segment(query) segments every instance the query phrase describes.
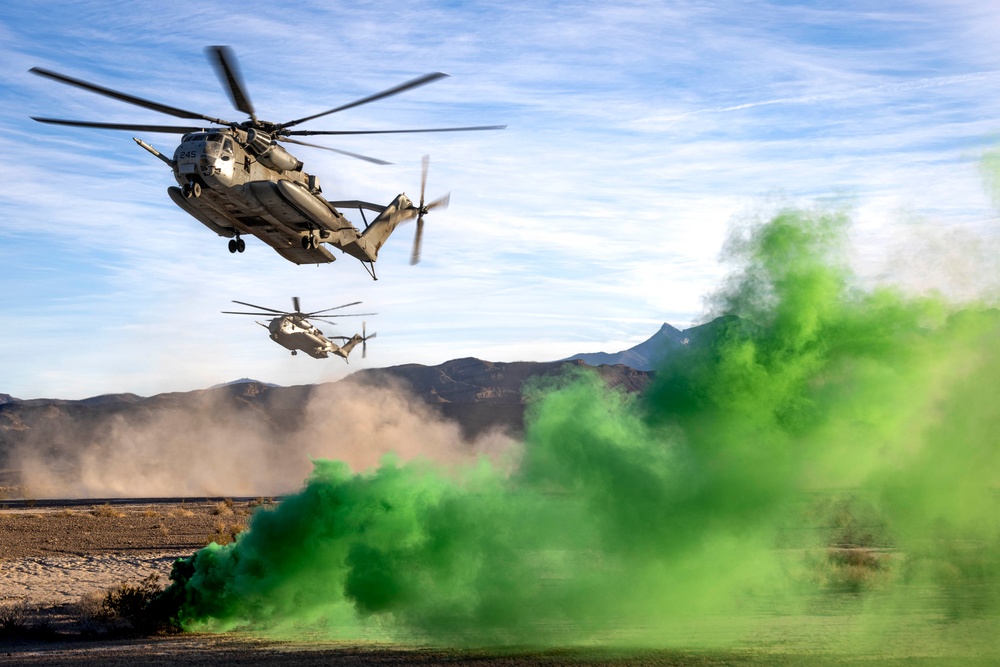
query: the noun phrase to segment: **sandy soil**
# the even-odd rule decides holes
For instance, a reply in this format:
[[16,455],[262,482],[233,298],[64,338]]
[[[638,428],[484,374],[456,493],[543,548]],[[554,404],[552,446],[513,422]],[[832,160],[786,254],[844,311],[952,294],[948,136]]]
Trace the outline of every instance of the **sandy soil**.
[[[0,664],[7,665],[216,665],[223,664],[258,665],[514,665],[595,664],[594,656],[564,651],[501,654],[356,644],[301,644],[268,641],[241,635],[181,635],[126,639],[88,639],[79,635],[82,600],[99,600],[108,590],[123,583],[137,583],[154,573],[165,583],[174,559],[189,555],[211,541],[225,542],[244,525],[255,506],[268,501],[207,499],[198,501],[129,502],[23,501],[0,506],[0,623],[4,608],[31,609],[30,624],[44,622],[62,636],[38,638],[28,633],[0,636]],[[695,664],[677,653],[646,654],[645,659],[602,654],[595,663],[607,665],[622,664],[711,665],[699,659]]]
[[[562,649],[512,653],[439,650],[393,646],[323,643],[301,644],[269,641],[238,634],[212,635],[187,634],[130,639],[88,639],[80,634],[81,610],[101,599],[106,591],[123,583],[137,583],[156,573],[164,584],[174,560],[192,553],[211,541],[226,542],[245,525],[253,507],[267,501],[243,499],[203,499],[195,501],[75,502],[0,503],[0,664],[5,665],[220,665],[452,665],[624,665],[721,666],[802,665],[843,666],[856,664],[857,658],[826,653],[745,649],[715,652],[579,650]],[[41,619],[51,629],[42,639],[29,633],[3,634],[5,609],[30,609],[32,623]],[[996,665],[988,658],[956,661],[925,657],[918,659],[876,659],[867,665]],[[817,619],[823,629],[833,619]]]
[[244,527],[252,506],[263,501],[213,499],[181,502],[47,503],[21,503],[0,508],[0,605],[20,602],[35,606],[51,606],[78,602],[87,593],[100,593],[121,583],[137,583],[152,574],[159,574],[165,584],[174,559],[189,555],[211,541],[224,543]]
[[327,665],[361,666],[446,665],[453,667],[466,665],[487,666],[586,664],[617,665],[733,665],[739,663],[690,661],[690,657],[675,653],[653,653],[641,658],[603,653],[597,656],[570,651],[498,653],[339,643],[299,643],[268,641],[240,634],[206,635],[187,634],[136,638],[86,638],[80,634],[80,616],[86,600],[99,600],[108,590],[123,583],[137,583],[154,573],[165,583],[174,559],[189,555],[212,540],[223,543],[245,524],[251,510],[262,501],[213,499],[200,501],[103,503],[53,502],[0,505],[0,625],[5,607],[31,609],[28,625],[44,622],[58,634],[37,638],[30,633],[0,634],[0,665],[91,666],[118,666],[155,665],[217,667],[221,664],[298,666]]

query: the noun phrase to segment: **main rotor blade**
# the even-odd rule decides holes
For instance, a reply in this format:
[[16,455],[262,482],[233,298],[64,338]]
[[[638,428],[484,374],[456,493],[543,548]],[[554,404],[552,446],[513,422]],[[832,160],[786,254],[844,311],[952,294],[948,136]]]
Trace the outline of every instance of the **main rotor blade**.
[[326,150],[381,165],[390,165],[391,163],[378,159],[342,150],[301,141],[284,137],[277,137],[279,141]]
[[224,314],[238,314],[247,315],[260,316],[273,317],[274,315],[273,313],[257,312],[228,311],[220,311]]
[[368,103],[398,94],[410,89],[424,85],[449,75],[439,72],[424,75],[383,91],[342,106],[309,116],[280,124],[281,130],[319,117],[331,114]]
[[313,316],[309,316],[308,319],[313,320],[325,321],[335,325],[337,322],[329,318],[335,317],[338,319],[346,317],[365,316],[371,316],[378,315],[378,313],[356,313],[352,314],[326,315]]
[[54,72],[43,68],[33,67],[29,71],[38,75],[47,77],[66,84],[74,86],[131,104],[181,118],[198,118],[222,125],[231,124],[224,120],[204,115],[199,113],[165,105],[81,80]]
[[126,130],[140,132],[183,134],[200,131],[206,129],[205,127],[152,125],[136,124],[125,124],[67,120],[36,117],[30,117],[38,122],[50,124],[116,130]]
[[364,135],[387,134],[416,133],[451,132],[470,131],[499,130],[505,129],[508,125],[494,125],[490,126],[479,126],[421,129],[391,130],[336,131],[308,130],[303,130],[281,131],[282,136],[336,135]]
[[300,302],[299,297],[295,296],[292,297],[294,312],[297,313],[301,313],[300,306]]
[[236,303],[266,311],[280,315],[285,315],[289,313],[275,309],[272,309],[249,303],[235,300],[232,301]]
[[320,310],[305,314],[308,316],[316,315],[322,313],[340,309],[356,305],[363,303],[360,301],[349,303],[338,306]]
[[246,92],[246,86],[239,70],[237,58],[233,50],[227,46],[212,46],[205,49],[218,77],[226,89],[235,108],[247,114],[256,122],[256,118],[254,108]]

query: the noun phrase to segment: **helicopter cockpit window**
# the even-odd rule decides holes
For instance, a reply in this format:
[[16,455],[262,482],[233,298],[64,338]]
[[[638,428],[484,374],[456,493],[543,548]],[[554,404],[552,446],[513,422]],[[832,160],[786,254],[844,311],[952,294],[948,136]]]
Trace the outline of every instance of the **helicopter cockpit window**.
[[232,140],[229,138],[225,138],[223,142],[222,157],[223,160],[228,160],[233,158],[234,154],[234,150]]
[[205,151],[206,155],[217,156],[222,152],[222,135],[214,134],[206,137]]

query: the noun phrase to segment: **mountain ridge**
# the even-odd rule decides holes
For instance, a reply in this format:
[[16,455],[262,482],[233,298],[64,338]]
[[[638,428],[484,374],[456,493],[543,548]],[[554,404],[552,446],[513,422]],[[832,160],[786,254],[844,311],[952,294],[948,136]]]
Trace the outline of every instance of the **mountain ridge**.
[[663,323],[658,331],[649,338],[628,349],[613,353],[602,352],[580,353],[567,357],[564,361],[580,360],[592,366],[622,364],[629,366],[637,370],[652,371],[668,358],[670,354],[685,346],[715,334],[719,327],[737,319],[732,316],[722,316],[705,323],[681,330],[667,323]]
[[[29,450],[45,459],[71,460],[81,449],[98,446],[109,434],[124,425],[138,428],[175,414],[204,415],[207,406],[222,419],[253,425],[277,440],[295,432],[309,414],[310,399],[324,387],[352,381],[362,386],[400,385],[442,418],[457,423],[468,442],[486,432],[497,429],[517,438],[521,436],[526,405],[522,390],[526,382],[561,374],[566,368],[587,367],[583,361],[526,362],[489,362],[467,357],[434,366],[411,364],[380,369],[364,369],[336,382],[283,387],[257,381],[239,382],[185,392],[168,392],[144,398],[131,393],[109,394],[78,400],[56,399],[33,399],[0,403],[0,486],[17,485],[17,479],[10,479],[15,453]],[[595,369],[608,385],[638,392],[649,383],[652,374],[621,365],[604,366]]]
[[[28,451],[47,460],[72,460],[86,447],[100,447],[110,434],[124,426],[137,429],[172,418],[183,429],[206,418],[216,421],[236,420],[242,424],[249,424],[277,442],[295,433],[310,416],[310,400],[328,386],[353,381],[363,387],[400,386],[441,418],[457,423],[468,443],[494,429],[516,438],[523,436],[526,402],[524,387],[576,368],[591,368],[610,386],[631,393],[641,392],[654,378],[653,363],[704,335],[706,324],[682,331],[665,323],[653,336],[630,349],[614,354],[596,353],[555,361],[492,362],[470,357],[455,359],[431,366],[416,363],[358,371],[336,382],[305,385],[282,386],[247,378],[192,391],[163,393],[145,397],[130,393],[113,393],[76,400],[46,398],[22,400],[0,393],[0,486],[10,483],[18,453]],[[636,364],[620,363],[623,358]],[[350,411],[342,418],[350,420]]]

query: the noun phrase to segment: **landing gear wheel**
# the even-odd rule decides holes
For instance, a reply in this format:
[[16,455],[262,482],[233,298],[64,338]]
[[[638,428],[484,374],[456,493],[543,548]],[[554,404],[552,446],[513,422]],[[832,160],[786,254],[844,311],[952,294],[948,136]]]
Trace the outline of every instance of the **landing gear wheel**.
[[316,248],[316,241],[314,236],[310,234],[309,236],[303,236],[301,242],[303,249],[307,250]]
[[238,252],[238,243],[236,239],[230,239],[228,243],[228,248],[230,253],[234,253]]
[[235,240],[236,248],[239,253],[244,253],[246,245],[244,240],[242,238],[238,238]]
[[197,182],[192,182],[190,186],[191,197],[197,198],[201,196],[202,189],[201,185]]
[[184,183],[181,189],[183,196],[188,199],[192,197],[191,183]]

